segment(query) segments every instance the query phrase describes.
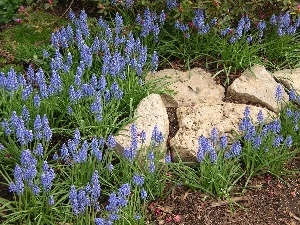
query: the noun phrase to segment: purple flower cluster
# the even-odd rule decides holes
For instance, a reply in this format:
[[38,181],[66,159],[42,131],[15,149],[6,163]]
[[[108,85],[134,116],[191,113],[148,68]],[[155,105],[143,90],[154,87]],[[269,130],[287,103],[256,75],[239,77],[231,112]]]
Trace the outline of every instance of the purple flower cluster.
[[234,157],[236,157],[240,155],[242,151],[242,147],[240,141],[235,141],[237,142],[234,142],[230,148],[230,150],[226,152],[225,151],[224,157],[227,159]]
[[177,19],[174,25],[175,29],[179,30],[183,33],[185,38],[190,38],[189,28],[188,24],[184,24],[186,23],[181,22],[178,20]]
[[98,225],[109,224],[113,224],[113,222],[120,219],[120,215],[119,214],[123,208],[127,206],[128,202],[127,198],[128,198],[131,193],[131,189],[129,183],[124,183],[126,184],[122,184],[117,193],[113,192],[109,194],[108,204],[105,208],[108,213],[108,219],[100,218],[95,218],[95,224]]
[[[18,116],[14,110],[9,120],[3,119],[2,124],[1,122],[2,128],[7,136],[13,134],[14,134],[16,138],[20,145],[26,145],[30,143],[35,139],[39,141],[43,139],[47,142],[51,141],[52,136],[52,132],[47,118],[44,114],[42,121],[39,114],[37,116],[34,123],[34,132],[33,132],[27,128],[30,118],[29,113],[26,107],[24,106],[23,105],[22,116]],[[24,121],[23,116],[26,116]]]
[[[289,12],[287,12],[278,16],[277,17],[274,13],[271,17],[269,23],[271,26],[275,27],[279,36],[287,35],[291,35],[295,34],[300,25],[300,17],[297,17],[293,23],[292,20],[291,16]],[[242,17],[239,21],[237,26],[235,30],[228,27],[222,30],[221,31],[221,36],[225,37],[226,35],[231,34],[232,34],[230,38],[229,37],[229,42],[232,44],[241,39],[243,35],[245,35],[250,32],[251,24],[250,18],[246,15],[247,16],[242,16]],[[256,27],[258,31],[258,41],[261,42],[268,25],[266,21],[262,20],[262,21],[257,22]],[[248,35],[246,39],[246,40],[249,44],[253,39],[251,35]]]
[[44,191],[47,193],[51,190],[53,179],[54,181],[55,175],[54,170],[48,165],[47,161],[44,161],[43,166],[42,172],[40,180]]
[[[98,140],[95,136],[92,140],[91,143],[87,142],[85,139],[81,145],[81,140],[80,133],[78,129],[76,129],[74,133],[74,135],[73,139],[69,139],[65,144],[64,142],[60,150],[60,155],[63,161],[68,164],[77,163],[82,163],[86,162],[89,156],[93,156],[99,161],[103,160],[102,159],[104,146],[105,146],[105,141],[101,136]],[[116,142],[113,136],[109,135],[106,142],[108,149],[112,149],[116,146]]]
[[132,8],[134,4],[134,0],[128,0],[120,1],[112,0],[110,1],[111,5],[115,5],[120,4],[123,8],[127,8],[128,9]]
[[130,128],[131,140],[131,142],[130,147],[125,147],[124,149],[123,156],[131,162],[133,162],[137,154],[138,148],[138,133],[136,125],[133,123]]
[[276,27],[278,35],[280,36],[287,35],[291,35],[295,34],[300,25],[300,19],[298,16],[293,24],[291,17],[291,16],[289,12],[285,12],[287,13],[281,14],[278,16],[274,15],[274,14],[272,15],[270,20],[270,24]]
[[25,84],[24,83],[23,80],[21,83],[20,81],[17,74],[12,67],[7,73],[7,75],[6,75],[2,72],[0,72],[0,87],[7,91],[11,96],[15,92],[21,87]]
[[43,139],[48,142],[50,141],[52,137],[52,133],[51,129],[49,125],[48,119],[46,115],[44,115],[42,119],[41,119],[40,115],[37,115],[35,120],[34,123],[34,135],[35,139],[39,141]]
[[101,191],[101,187],[99,179],[98,171],[96,169],[93,174],[90,182],[86,184],[85,188],[81,188],[77,191],[75,186],[73,185],[71,186],[69,194],[69,200],[74,214],[77,215],[84,213],[88,207],[92,206],[96,209],[94,210],[99,210],[99,204],[98,200],[100,196]]
[[209,156],[211,163],[216,163],[217,157],[217,153],[211,142],[210,142],[208,138],[206,138],[202,135],[201,135],[198,140],[198,145],[199,145],[197,153],[197,161],[199,162],[203,162],[206,154],[209,154]]
[[282,101],[283,97],[283,93],[282,86],[279,84],[276,89],[275,98],[278,104],[280,101]]
[[215,18],[209,23],[205,23],[205,20],[204,11],[200,9],[196,9],[194,12],[194,16],[192,21],[193,27],[197,28],[198,34],[206,34],[210,31],[211,27],[212,25],[213,27],[216,23],[216,19]]
[[155,171],[155,156],[153,151],[152,151],[150,152],[149,152],[148,156],[149,168],[149,172],[153,174]]
[[19,195],[23,194],[26,187],[30,188],[30,189],[35,196],[39,195],[41,191],[40,187],[42,187],[45,193],[49,193],[50,192],[55,175],[54,171],[48,164],[45,160],[42,167],[42,172],[39,179],[38,174],[38,161],[34,156],[29,149],[27,149],[22,151],[20,158],[20,165],[16,164],[14,171],[14,182],[11,182],[9,186],[9,190]]
[[[205,160],[206,155],[209,154],[209,158],[210,162],[214,164],[217,163],[218,156],[217,151],[225,150],[227,147],[228,142],[227,139],[226,135],[222,135],[220,139],[218,137],[218,130],[214,127],[211,132],[211,135],[210,140],[202,135],[199,138],[198,143],[199,145],[197,153],[197,161],[201,163]],[[227,160],[228,159],[232,157],[236,157],[240,155],[242,150],[242,149],[241,145],[239,141],[235,141],[232,145],[229,150],[229,151],[224,152],[224,156]],[[219,146],[218,150],[215,149]],[[217,144],[219,140],[219,145],[217,145]]]
[[160,31],[161,28],[164,24],[166,18],[165,14],[163,10],[161,11],[159,16],[155,13],[157,12],[152,12],[148,9],[150,8],[146,8],[142,18],[140,14],[137,15],[136,21],[142,28],[140,36],[144,38],[148,36],[151,33],[153,33],[155,41],[156,42],[158,42],[158,38]]
[[165,1],[166,3],[167,10],[168,9],[170,10],[178,6],[179,5],[177,1],[175,0],[167,0]]
[[151,143],[153,147],[157,147],[158,146],[164,142],[164,138],[162,132],[160,132],[157,125],[155,125],[153,129],[151,139]]

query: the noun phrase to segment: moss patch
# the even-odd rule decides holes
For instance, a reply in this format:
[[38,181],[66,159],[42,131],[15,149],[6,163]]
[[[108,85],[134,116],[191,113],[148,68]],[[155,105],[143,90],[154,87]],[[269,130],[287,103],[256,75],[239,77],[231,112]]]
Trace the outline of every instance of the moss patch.
[[38,56],[38,59],[42,54],[42,49],[46,49],[50,47],[51,33],[67,23],[66,20],[51,14],[44,12],[40,11],[30,12],[27,22],[24,18],[23,23],[19,24],[8,29],[4,31],[0,34],[0,39],[1,45],[3,49],[8,51],[14,55],[17,63],[21,62],[25,62],[27,63]]

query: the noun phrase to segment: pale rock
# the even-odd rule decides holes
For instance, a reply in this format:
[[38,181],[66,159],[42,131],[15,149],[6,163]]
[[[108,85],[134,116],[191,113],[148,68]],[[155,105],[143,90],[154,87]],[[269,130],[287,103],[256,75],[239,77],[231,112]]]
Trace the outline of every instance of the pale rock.
[[[157,94],[151,94],[144,98],[138,105],[133,116],[137,118],[133,123],[136,125],[139,134],[144,130],[146,133],[146,138],[145,142],[142,146],[150,146],[151,142],[151,138],[153,129],[157,124],[158,129],[164,136],[164,142],[161,149],[166,149],[167,138],[169,133],[169,122],[167,112],[163,102],[161,96]],[[121,130],[115,138],[117,145],[115,149],[119,154],[123,154],[124,147],[130,147],[131,140],[130,131],[131,124],[128,124]],[[140,149],[142,145],[139,140],[138,147]]]
[[[227,95],[236,100],[242,99],[246,99],[252,103],[261,105],[276,113],[280,111],[281,104],[278,104],[275,97],[276,90],[279,84],[274,79],[272,75],[262,66],[257,65],[248,70],[244,71],[240,77],[235,80],[227,89]],[[288,100],[288,95],[283,89],[283,100],[287,102]]]
[[[173,107],[192,106],[199,103],[208,102],[221,102],[224,97],[225,90],[223,86],[219,85],[212,79],[212,75],[200,68],[194,68],[189,71],[184,72],[171,69],[165,69],[157,72],[153,74],[149,74],[146,79],[147,80],[158,78],[170,77],[169,82],[170,82],[169,89],[175,90],[177,92],[173,98],[166,96],[162,96],[165,103],[166,107]],[[174,101],[176,102],[174,105]]]
[[[229,144],[233,142],[235,135],[239,133],[238,127],[240,122],[244,115],[243,114],[247,105],[241,104],[228,103],[222,102],[224,103],[205,103],[199,104],[193,107],[179,107],[177,110],[177,114],[179,126],[179,129],[176,135],[170,140],[170,144],[173,150],[174,148],[173,160],[178,161],[178,158],[176,154],[178,154],[183,162],[196,162],[197,160],[196,156],[198,149],[198,140],[201,135],[209,138],[212,128],[214,127],[218,129],[220,138],[223,134],[227,135]],[[266,123],[271,121],[270,118],[276,114],[266,109],[254,106],[250,106],[251,117],[255,123],[256,122],[256,118],[259,111],[262,110]]]
[[281,82],[284,86],[290,90],[293,89],[299,94],[300,94],[300,68],[296,68],[298,69],[287,69],[276,71],[273,74],[273,76]]

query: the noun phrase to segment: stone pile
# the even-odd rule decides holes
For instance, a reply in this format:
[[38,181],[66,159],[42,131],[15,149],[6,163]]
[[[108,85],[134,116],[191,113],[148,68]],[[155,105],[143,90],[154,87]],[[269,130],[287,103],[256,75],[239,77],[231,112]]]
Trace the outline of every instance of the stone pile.
[[[238,131],[238,126],[247,105],[249,105],[252,117],[254,120],[261,109],[268,123],[279,111],[283,104],[278,104],[275,98],[275,93],[278,86],[280,84],[289,89],[293,88],[300,94],[300,80],[296,77],[300,77],[300,69],[294,70],[284,70],[275,72],[272,74],[262,66],[257,65],[245,71],[228,87],[226,95],[224,87],[216,83],[212,78],[211,74],[199,68],[195,68],[189,71],[185,72],[168,69],[161,70],[154,74],[149,74],[148,80],[159,78],[170,77],[170,88],[177,93],[172,97],[164,95],[152,94],[141,101],[135,113],[137,120],[134,122],[138,128],[138,132],[146,131],[146,138],[145,146],[149,145],[152,131],[156,124],[166,139],[162,147],[167,148],[167,142],[166,140],[169,135],[169,122],[167,112],[167,107],[175,107],[178,121],[179,129],[176,134],[169,142],[171,149],[175,150],[183,162],[196,162],[196,155],[198,148],[198,139],[200,135],[209,136],[213,127],[217,127],[220,136],[226,134],[231,142]],[[128,125],[115,137],[118,144],[117,151],[121,153],[124,147],[130,146],[130,125]],[[246,102],[248,104],[224,102],[225,97],[232,99],[236,102]],[[283,89],[283,102],[288,102],[288,95]],[[173,160],[178,161],[177,155],[173,155]]]

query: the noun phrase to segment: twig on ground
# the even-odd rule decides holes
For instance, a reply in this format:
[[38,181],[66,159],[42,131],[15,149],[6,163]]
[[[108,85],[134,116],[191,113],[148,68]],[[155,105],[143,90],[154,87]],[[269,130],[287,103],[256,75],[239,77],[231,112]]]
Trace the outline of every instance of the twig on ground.
[[70,4],[63,14],[59,17],[62,18],[63,18],[66,13],[68,12],[72,5],[74,1],[75,0],[72,0]]
[[248,199],[248,197],[246,196],[243,196],[239,197],[235,197],[229,200],[221,201],[213,203],[212,205],[207,208],[212,208],[226,205],[232,203],[234,203],[242,201],[247,201]]

